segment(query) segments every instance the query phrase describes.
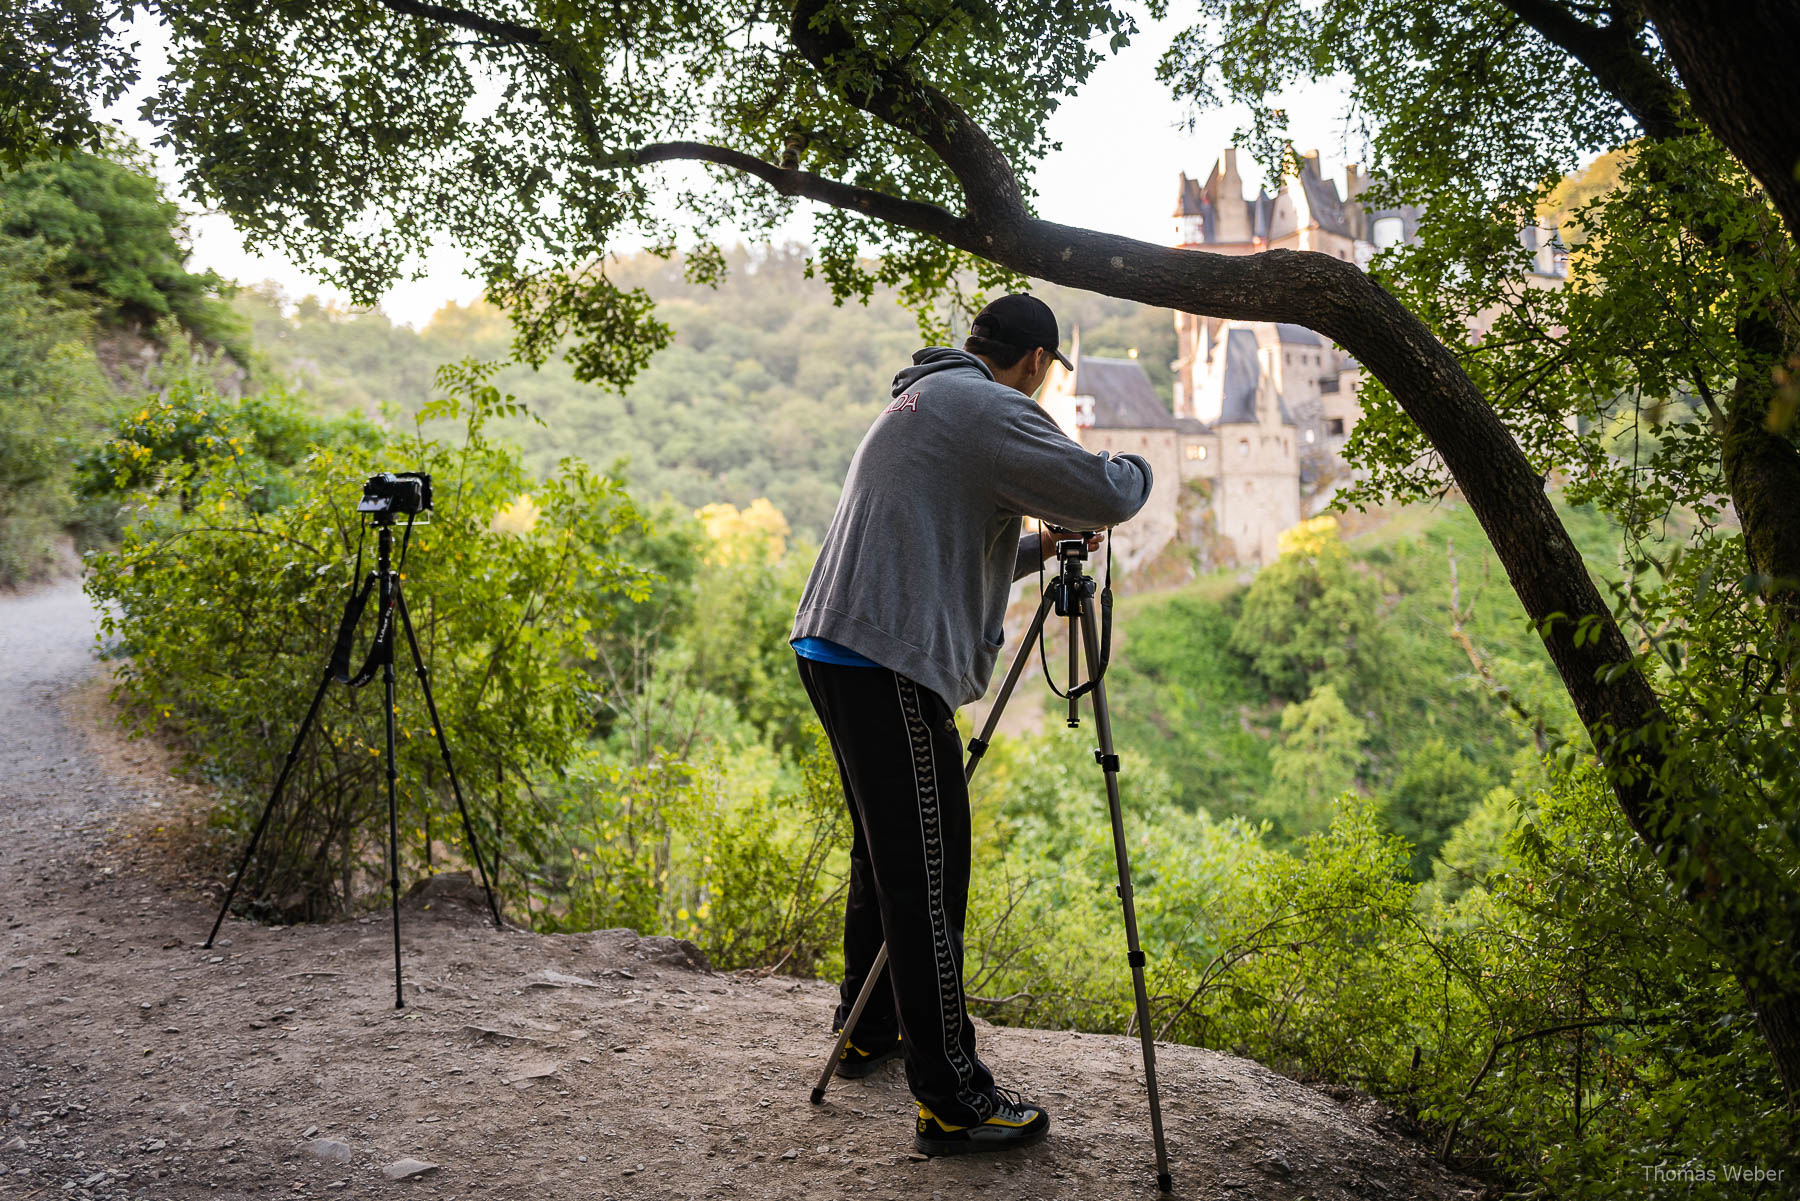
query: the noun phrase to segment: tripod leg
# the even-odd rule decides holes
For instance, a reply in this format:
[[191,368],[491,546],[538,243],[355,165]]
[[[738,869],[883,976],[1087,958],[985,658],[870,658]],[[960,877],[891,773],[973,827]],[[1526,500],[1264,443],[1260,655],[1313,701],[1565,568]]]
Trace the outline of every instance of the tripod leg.
[[488,873],[464,800],[430,685],[428,671],[424,664],[401,586],[396,582],[395,590],[400,620],[408,642],[417,678],[424,696],[438,746],[448,774],[464,830],[477,866],[493,920],[497,930],[503,926]]
[[811,1100],[814,1105],[822,1103],[827,1089],[842,1055],[865,1008],[883,974],[887,961],[887,949],[884,942],[873,961],[871,969],[843,1027],[829,1059],[812,1091]]
[[[396,1009],[404,1008],[400,930],[397,815],[396,683],[391,635],[383,665],[384,713],[389,834],[390,886],[395,962]],[[382,576],[382,609],[397,598],[390,595],[398,582],[394,573]]]
[[[1137,1022],[1144,1060],[1160,1191],[1167,1193],[1173,1188],[1169,1171],[1155,1070],[1155,1055],[1144,970],[1146,960],[1139,943],[1117,774],[1119,766],[1113,743],[1103,681],[1096,680],[1092,689],[1095,721],[1100,745],[1095,756],[1103,768],[1119,878],[1118,894],[1121,900],[1134,987]],[[1100,658],[1093,604],[1084,602],[1081,612],[1083,640],[1091,667],[1097,668]]]
[[[1004,708],[1029,658],[1030,648],[1040,632],[1053,601],[1053,591],[1047,588],[1038,609],[984,724],[981,735],[969,742],[970,755],[965,766],[965,783],[970,779],[986,751]],[[821,1103],[838,1064],[887,961],[887,949],[884,943],[842,1029],[838,1040],[810,1096],[813,1104]]]
[[988,714],[979,737],[971,739],[968,745],[970,756],[965,765],[965,783],[971,778],[977,765],[986,752],[1001,715],[1029,659],[1029,649],[1038,637],[1054,599],[1052,589],[1047,588],[1015,658]]
[[252,858],[259,844],[271,815],[282,793],[332,678],[329,666],[323,676],[298,731],[267,802],[260,816],[237,872],[232,880],[204,947],[211,948]]

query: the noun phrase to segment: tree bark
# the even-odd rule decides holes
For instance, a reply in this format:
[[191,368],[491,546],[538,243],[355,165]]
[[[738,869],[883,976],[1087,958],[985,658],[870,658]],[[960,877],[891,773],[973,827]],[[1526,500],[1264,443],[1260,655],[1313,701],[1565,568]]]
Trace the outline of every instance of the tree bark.
[[1790,0],[1735,0],[1727,6],[1683,0],[1642,0],[1642,7],[1654,23],[1662,43],[1676,65],[1695,112],[1761,183],[1781,214],[1791,240],[1800,244],[1800,109],[1781,80],[1791,79],[1800,59],[1800,5]]
[[[1776,610],[1778,635],[1800,632],[1800,453],[1786,433],[1769,428],[1775,386],[1772,371],[1785,347],[1780,330],[1772,317],[1757,313],[1738,321],[1736,333],[1743,357],[1727,412],[1723,441],[1723,466],[1733,505],[1739,517],[1752,570],[1768,580],[1763,596]],[[1798,666],[1784,655],[1782,678],[1791,681]]]

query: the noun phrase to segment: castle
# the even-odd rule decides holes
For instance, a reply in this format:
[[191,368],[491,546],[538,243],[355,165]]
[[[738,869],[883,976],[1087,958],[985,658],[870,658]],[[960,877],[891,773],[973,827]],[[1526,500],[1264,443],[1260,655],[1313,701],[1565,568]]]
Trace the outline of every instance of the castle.
[[[1341,449],[1362,413],[1356,396],[1362,369],[1349,355],[1307,328],[1281,323],[1226,320],[1177,312],[1172,413],[1135,360],[1084,356],[1075,330],[1069,370],[1053,365],[1039,401],[1069,435],[1089,449],[1138,453],[1150,461],[1155,478],[1151,499],[1137,517],[1117,531],[1114,551],[1126,569],[1145,562],[1175,540],[1200,548],[1210,565],[1256,565],[1274,560],[1280,533],[1320,510],[1351,473]],[[1181,173],[1175,210],[1175,246],[1237,256],[1277,248],[1323,252],[1365,267],[1377,250],[1416,239],[1418,208],[1373,209],[1358,201],[1370,181],[1355,164],[1345,167],[1344,190],[1322,176],[1316,150],[1303,156],[1298,172],[1282,179],[1275,195],[1245,196],[1235,148],[1226,148],[1204,183]],[[1528,286],[1561,286],[1567,258],[1553,230],[1527,226],[1519,236],[1533,255]],[[1484,312],[1469,322],[1477,337],[1493,317]]]

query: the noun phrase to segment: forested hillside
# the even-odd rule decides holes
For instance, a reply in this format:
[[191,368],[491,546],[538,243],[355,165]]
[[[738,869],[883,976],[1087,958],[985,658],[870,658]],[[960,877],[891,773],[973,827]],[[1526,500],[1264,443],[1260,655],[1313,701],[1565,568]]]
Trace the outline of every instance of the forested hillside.
[[[818,537],[829,520],[854,445],[887,399],[890,378],[922,343],[914,317],[886,290],[864,305],[835,306],[823,281],[805,278],[806,249],[789,246],[728,253],[726,279],[718,290],[684,281],[681,263],[643,254],[615,264],[610,274],[622,287],[642,287],[659,302],[658,317],[673,326],[674,340],[622,395],[575,381],[568,364],[554,359],[537,372],[519,365],[500,372],[495,383],[527,404],[544,425],[511,430],[534,470],[547,471],[565,454],[604,466],[622,458],[633,489],[652,498],[666,492],[690,509],[717,501],[742,506],[766,496],[803,536]],[[497,360],[508,355],[513,331],[503,314],[483,304],[446,306],[417,334],[376,314],[350,314],[252,287],[238,299],[272,377],[303,386],[332,410],[377,414],[385,403],[411,414],[428,399],[436,366],[466,356]],[[1086,293],[1046,286],[1038,292],[1054,308],[1068,338],[1078,326],[1087,353],[1123,355],[1134,349],[1167,402],[1175,335],[1170,313]]]

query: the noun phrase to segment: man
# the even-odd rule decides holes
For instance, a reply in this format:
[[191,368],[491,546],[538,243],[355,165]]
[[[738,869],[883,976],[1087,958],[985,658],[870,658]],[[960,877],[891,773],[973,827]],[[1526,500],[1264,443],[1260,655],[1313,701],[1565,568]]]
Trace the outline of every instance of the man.
[[799,605],[792,633],[800,675],[832,746],[852,817],[851,871],[845,917],[845,974],[835,1021],[840,1030],[885,939],[890,987],[876,987],[840,1063],[839,1074],[857,1078],[899,1052],[919,1108],[915,1145],[932,1156],[1027,1145],[1044,1137],[1050,1120],[1042,1107],[996,1085],[978,1056],[962,989],[963,934],[970,866],[969,809],[954,710],[984,695],[1004,638],[1003,619],[1012,582],[1034,571],[1055,549],[1048,531],[1021,537],[1022,516],[1076,529],[1101,529],[1131,518],[1151,495],[1151,468],[1140,456],[1085,452],[1032,400],[1054,359],[1068,366],[1049,307],[1022,293],[998,298],[977,316],[963,349],[925,348],[894,379],[891,401],[869,429],[852,460],[839,503]]

